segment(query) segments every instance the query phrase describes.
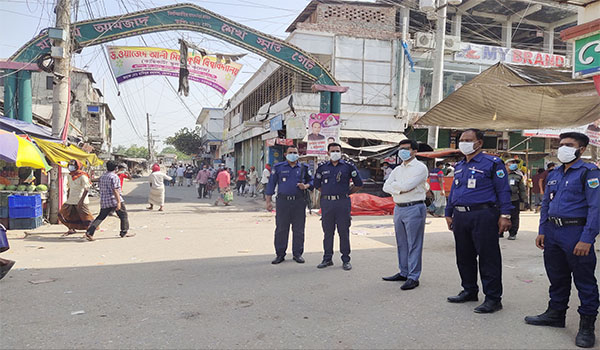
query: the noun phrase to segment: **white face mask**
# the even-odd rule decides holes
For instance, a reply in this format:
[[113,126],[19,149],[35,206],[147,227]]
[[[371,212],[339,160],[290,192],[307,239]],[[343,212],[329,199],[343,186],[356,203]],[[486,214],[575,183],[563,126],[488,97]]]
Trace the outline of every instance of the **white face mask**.
[[474,142],[459,142],[459,148],[461,152],[465,155],[469,155],[475,152],[476,151],[474,148]]
[[341,158],[342,157],[341,152],[330,152],[330,159],[333,161],[339,161]]
[[571,162],[577,158],[576,154],[578,149],[573,147],[566,146],[562,146],[558,148],[557,156],[560,162],[566,164]]
[[72,172],[77,170],[77,168],[75,166],[71,165],[69,165],[68,168],[69,171]]

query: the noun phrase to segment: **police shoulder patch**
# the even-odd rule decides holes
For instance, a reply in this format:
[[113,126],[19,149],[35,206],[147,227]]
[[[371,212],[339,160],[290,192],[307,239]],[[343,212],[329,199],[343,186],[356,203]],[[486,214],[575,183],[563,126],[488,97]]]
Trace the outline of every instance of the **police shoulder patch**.
[[351,175],[352,177],[356,177],[357,175],[357,171],[355,170],[353,171],[352,171]]
[[499,170],[498,171],[497,169],[496,174],[498,178],[503,178],[505,175],[505,171],[501,169]]
[[316,177],[319,179],[323,178],[322,177],[321,173],[317,172]]
[[600,183],[599,178],[592,178],[587,180],[587,183],[590,188],[594,189],[600,186]]

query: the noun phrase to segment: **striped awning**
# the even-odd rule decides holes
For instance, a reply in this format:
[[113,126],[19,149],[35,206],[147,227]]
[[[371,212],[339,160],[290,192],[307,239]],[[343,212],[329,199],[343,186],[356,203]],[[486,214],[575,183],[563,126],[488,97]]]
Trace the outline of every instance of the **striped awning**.
[[567,127],[588,124],[600,118],[600,98],[596,91],[592,80],[575,80],[571,78],[571,70],[566,68],[547,68],[511,65],[499,63],[486,70],[454,92],[423,115],[415,124],[426,126],[435,126],[458,129],[473,128],[499,130],[514,130]]

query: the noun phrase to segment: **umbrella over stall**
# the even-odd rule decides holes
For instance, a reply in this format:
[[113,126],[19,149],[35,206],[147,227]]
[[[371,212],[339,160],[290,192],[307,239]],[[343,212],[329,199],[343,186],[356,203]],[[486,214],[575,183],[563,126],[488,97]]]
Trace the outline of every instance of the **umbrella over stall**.
[[8,162],[15,163],[17,167],[30,167],[36,169],[42,169],[46,171],[50,170],[51,168],[46,161],[44,156],[36,145],[30,141],[11,132],[0,130],[0,159]]

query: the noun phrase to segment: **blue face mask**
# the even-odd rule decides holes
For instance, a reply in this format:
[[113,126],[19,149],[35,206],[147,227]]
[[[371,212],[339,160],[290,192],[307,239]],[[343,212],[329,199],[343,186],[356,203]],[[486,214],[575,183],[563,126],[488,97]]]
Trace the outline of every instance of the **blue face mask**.
[[510,164],[509,167],[509,169],[512,171],[514,171],[518,169],[518,165],[513,163],[514,164]]
[[407,149],[400,149],[398,153],[399,157],[404,161],[405,161],[409,160],[412,156],[411,151]]
[[290,162],[295,162],[299,159],[299,155],[297,154],[291,153],[286,155],[286,159]]

